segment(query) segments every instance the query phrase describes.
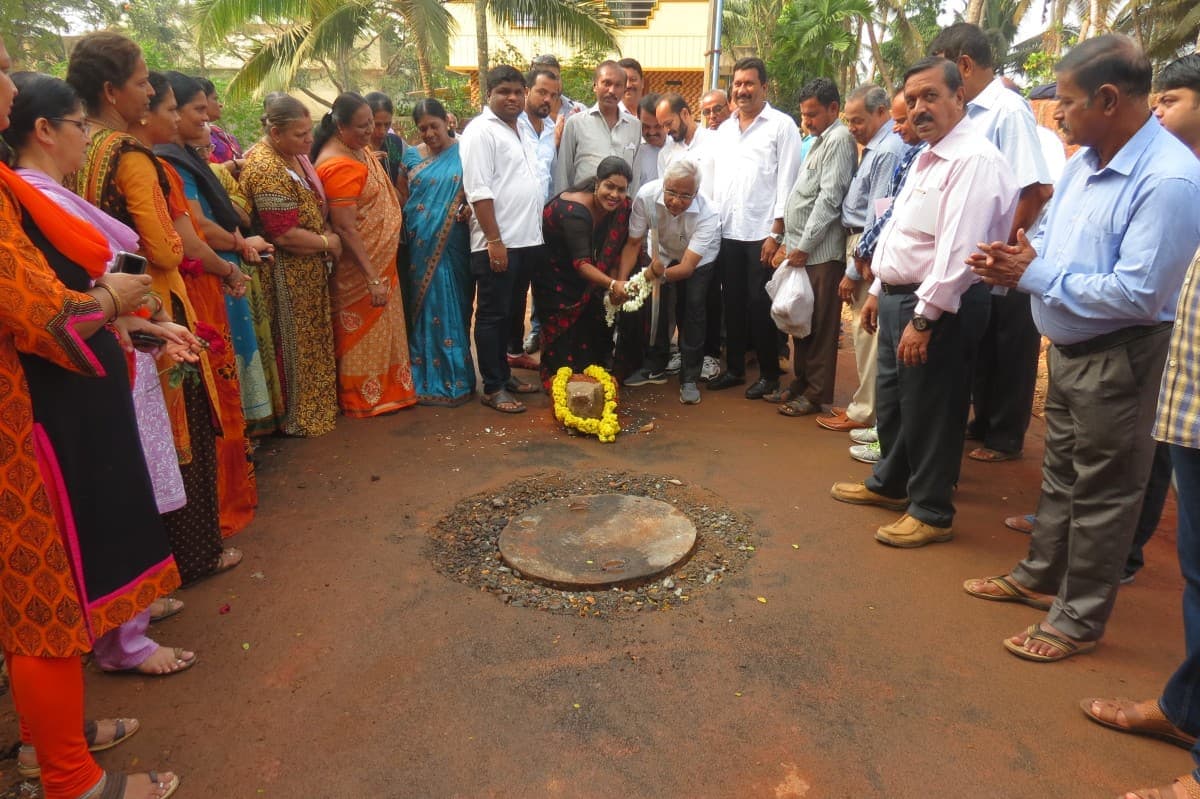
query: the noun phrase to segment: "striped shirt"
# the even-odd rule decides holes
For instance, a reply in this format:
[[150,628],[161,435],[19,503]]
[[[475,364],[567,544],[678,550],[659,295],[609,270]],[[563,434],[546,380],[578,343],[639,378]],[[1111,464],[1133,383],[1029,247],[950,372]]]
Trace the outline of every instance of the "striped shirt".
[[856,143],[845,126],[838,120],[818,136],[799,170],[799,174],[787,198],[784,211],[785,232],[784,245],[788,254],[797,249],[807,253],[809,265],[844,261],[846,232],[841,223],[842,204],[854,174],[858,155]]
[[1200,450],[1200,289],[1200,250],[1198,250],[1183,281],[1160,391],[1157,420],[1153,435],[1156,440]]

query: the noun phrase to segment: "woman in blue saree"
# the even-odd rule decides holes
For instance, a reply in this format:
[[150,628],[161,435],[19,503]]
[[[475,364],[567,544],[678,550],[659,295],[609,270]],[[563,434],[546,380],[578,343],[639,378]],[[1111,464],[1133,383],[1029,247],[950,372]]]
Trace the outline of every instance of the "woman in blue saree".
[[409,196],[404,208],[404,223],[410,263],[405,279],[406,316],[411,326],[409,341],[412,376],[419,404],[457,406],[466,401],[475,390],[475,369],[471,355],[469,334],[471,310],[467,208],[462,188],[462,166],[457,142],[450,137],[446,109],[435,99],[420,100],[412,114],[422,139],[421,146],[406,148],[403,159]]

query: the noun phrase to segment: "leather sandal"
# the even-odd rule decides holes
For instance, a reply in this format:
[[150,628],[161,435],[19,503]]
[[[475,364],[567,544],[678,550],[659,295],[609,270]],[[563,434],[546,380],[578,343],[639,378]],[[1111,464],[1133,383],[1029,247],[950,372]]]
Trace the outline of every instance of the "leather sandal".
[[161,598],[164,605],[164,610],[160,613],[151,615],[150,622],[153,623],[159,622],[180,612],[184,607],[184,602],[169,596]]
[[[1025,629],[1026,641],[1022,644],[1015,644],[1007,637],[1003,642],[1005,648],[1017,657],[1034,662],[1055,662],[1093,651],[1097,645],[1097,641],[1077,641],[1043,629],[1040,622]],[[1036,654],[1025,647],[1031,641],[1046,644],[1052,647],[1055,651],[1049,655]]]
[[[87,720],[84,725],[84,736],[90,752],[102,752],[117,746],[131,737],[141,728],[137,719],[118,718],[104,721],[113,721],[115,729],[113,739],[104,743],[97,744],[96,740],[98,733],[99,723],[94,720]],[[22,779],[29,780],[39,779],[41,774],[40,764],[36,760],[36,752],[33,746],[22,744],[17,761],[17,772]],[[21,762],[20,755],[33,752],[35,759],[31,764]]]
[[[129,776],[123,773],[105,772],[98,784],[78,798],[81,799],[124,799]],[[159,774],[155,771],[151,771],[146,774],[152,784],[157,784],[162,792],[157,799],[166,799],[176,792],[180,784],[180,779],[178,775],[172,775],[170,782],[161,780]]]
[[518,414],[526,411],[526,406],[511,395],[507,389],[502,389],[492,394],[486,394],[482,395],[481,400],[482,404],[500,412],[510,414]]
[[[1045,611],[1050,609],[1051,604],[1027,594],[1008,574],[991,577],[968,580],[963,583],[963,588],[965,592],[974,597],[990,601],[1020,603],[1036,609]],[[981,582],[995,586],[1004,593],[996,595],[970,589],[968,585],[973,582]]]
[[[1185,749],[1191,749],[1197,739],[1178,728],[1164,714],[1157,700],[1136,701],[1120,699],[1088,698],[1080,701],[1080,708],[1089,719],[1107,728],[1126,733],[1150,737],[1167,742]],[[1094,703],[1101,703],[1101,714],[1092,711]],[[1124,713],[1125,724],[1116,721],[1118,713]],[[1103,710],[1110,710],[1111,714],[1103,714]]]

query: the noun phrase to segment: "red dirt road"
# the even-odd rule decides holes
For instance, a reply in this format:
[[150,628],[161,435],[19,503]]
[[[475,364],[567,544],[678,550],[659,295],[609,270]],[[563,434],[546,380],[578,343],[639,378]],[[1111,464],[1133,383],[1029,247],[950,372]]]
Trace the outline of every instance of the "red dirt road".
[[[1184,750],[1103,730],[1083,717],[1076,704],[1087,695],[1155,696],[1183,651],[1172,514],[1147,549],[1148,566],[1121,595],[1107,636],[1095,653],[1056,665],[1031,664],[1008,655],[1000,641],[1040,618],[1032,609],[973,600],[960,589],[965,578],[1003,573],[1023,554],[1027,539],[1002,527],[1002,517],[1033,509],[1038,494],[1041,424],[1035,420],[1024,461],[997,464],[964,463],[953,542],[913,551],[892,550],[872,540],[873,529],[896,514],[838,504],[827,496],[832,481],[864,478],[868,468],[846,457],[847,438],[742,398],[739,390],[708,394],[698,408],[680,406],[675,384],[624,391],[628,407],[656,421],[652,433],[623,435],[610,446],[555,430],[545,397],[534,397],[526,415],[508,418],[473,403],[456,410],[420,408],[377,420],[344,420],[322,440],[268,440],[260,457],[261,509],[254,526],[234,540],[248,555],[237,570],[181,593],[187,610],[153,630],[158,641],[197,649],[201,662],[187,673],[158,680],[88,674],[88,709],[97,715],[137,715],[144,728],[132,741],[98,757],[110,769],[172,768],[184,777],[179,798],[689,797],[790,799],[840,797],[1108,797],[1128,788],[1162,784],[1193,767]],[[506,605],[437,574],[424,554],[426,529],[460,498],[536,471],[604,468],[665,473],[712,490],[756,521],[760,540],[750,565],[687,605],[625,619],[580,619]],[[853,365],[842,352],[842,396]]]

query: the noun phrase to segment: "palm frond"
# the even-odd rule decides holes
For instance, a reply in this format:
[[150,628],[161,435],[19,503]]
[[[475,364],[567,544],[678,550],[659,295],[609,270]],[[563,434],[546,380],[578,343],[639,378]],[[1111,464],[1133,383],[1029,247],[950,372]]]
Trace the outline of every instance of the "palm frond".
[[457,23],[440,0],[392,0],[383,5],[381,10],[385,9],[399,16],[414,36],[415,41],[420,42],[437,61],[444,62],[448,59],[450,37],[457,31]]
[[194,6],[194,19],[200,43],[206,45],[218,43],[256,21],[285,22],[310,19],[312,5],[311,0],[197,0]]
[[250,58],[246,60],[227,88],[226,93],[232,101],[255,96],[260,93],[277,90],[287,90],[293,82],[297,71],[295,53],[309,33],[307,26],[295,26],[273,40],[256,45],[252,51]]
[[607,5],[599,0],[489,0],[489,9],[493,18],[502,25],[510,26],[525,24],[531,19],[537,20],[539,29],[548,37],[558,38],[573,46],[588,46],[617,51],[616,31],[617,27]]

